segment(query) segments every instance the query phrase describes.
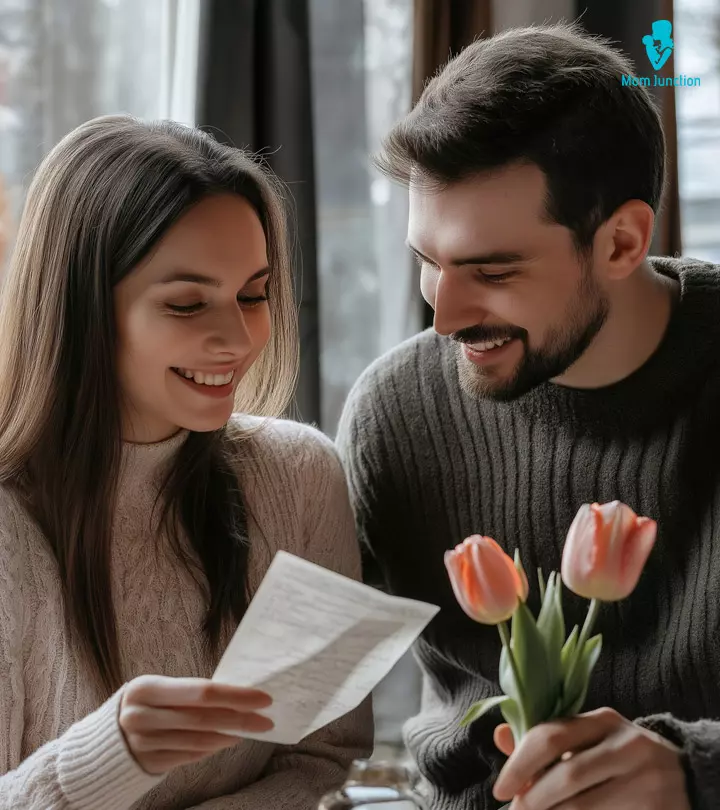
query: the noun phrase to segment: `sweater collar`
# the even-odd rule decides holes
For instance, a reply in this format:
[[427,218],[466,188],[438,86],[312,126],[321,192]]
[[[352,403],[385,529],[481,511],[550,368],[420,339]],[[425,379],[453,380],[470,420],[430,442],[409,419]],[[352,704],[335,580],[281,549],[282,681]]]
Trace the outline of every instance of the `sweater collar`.
[[122,449],[121,482],[133,481],[141,486],[157,482],[158,478],[165,470],[169,462],[177,453],[189,434],[189,430],[181,429],[168,438],[157,442],[147,443],[123,442]]

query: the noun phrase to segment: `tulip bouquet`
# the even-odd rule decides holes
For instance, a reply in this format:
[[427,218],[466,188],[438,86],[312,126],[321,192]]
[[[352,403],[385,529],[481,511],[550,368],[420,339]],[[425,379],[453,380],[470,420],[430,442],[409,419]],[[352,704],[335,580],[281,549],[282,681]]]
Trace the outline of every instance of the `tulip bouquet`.
[[[538,571],[542,607],[536,619],[527,606],[528,581],[517,550],[513,561],[492,538],[475,535],[445,553],[445,562],[456,598],[469,617],[481,624],[497,625],[502,643],[498,681],[505,694],[479,701],[470,708],[460,725],[467,725],[497,706],[513,732],[516,746],[533,726],[558,718],[571,717],[580,711],[586,698],[590,677],[601,651],[602,635],[591,635],[602,602],[622,600],[633,591],[656,538],[656,522],[646,517],[639,517],[625,504],[616,501],[602,505],[596,504],[581,506],[569,530],[562,556],[561,577],[553,571],[545,581],[542,571]],[[562,584],[590,602],[583,628],[575,626],[567,638],[562,607]]]

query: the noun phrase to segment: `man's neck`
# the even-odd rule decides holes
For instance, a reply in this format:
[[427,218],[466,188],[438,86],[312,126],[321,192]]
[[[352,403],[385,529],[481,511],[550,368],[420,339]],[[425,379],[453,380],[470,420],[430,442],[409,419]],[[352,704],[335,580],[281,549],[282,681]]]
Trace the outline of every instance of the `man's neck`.
[[643,263],[623,284],[620,292],[611,303],[611,311],[605,324],[590,346],[576,363],[562,375],[554,379],[554,383],[572,388],[587,389],[600,388],[614,384],[634,373],[655,353],[665,334],[672,312],[674,303],[679,294],[679,282],[655,272],[647,263]]

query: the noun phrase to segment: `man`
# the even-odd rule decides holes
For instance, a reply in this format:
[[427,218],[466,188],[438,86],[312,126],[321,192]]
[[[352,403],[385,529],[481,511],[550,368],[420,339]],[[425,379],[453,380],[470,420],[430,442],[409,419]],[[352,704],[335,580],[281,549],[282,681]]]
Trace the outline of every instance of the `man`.
[[[690,260],[646,258],[664,183],[664,139],[658,115],[645,89],[620,84],[633,67],[607,44],[584,36],[571,26],[512,30],[468,47],[429,83],[415,109],[389,133],[377,163],[387,174],[409,186],[408,245],[419,261],[422,293],[434,310],[434,326],[376,361],[354,386],[343,413],[337,442],[347,469],[360,535],[391,592],[436,603],[442,609],[415,647],[424,678],[421,712],[406,725],[405,740],[430,788],[433,810],[485,810],[518,795],[512,810],[695,810],[720,807],[720,693],[720,275],[713,265]],[[658,540],[635,593],[621,603],[604,605],[597,627],[605,642],[582,717],[535,728],[505,763],[514,743],[495,712],[462,729],[458,723],[472,702],[500,692],[497,681],[499,645],[497,630],[470,622],[456,605],[443,564],[443,552],[474,532],[494,537],[510,553],[519,548],[526,570],[559,570],[564,537],[580,505],[616,499],[659,522]],[[569,626],[582,623],[586,603],[565,592],[564,603]],[[540,599],[533,581],[529,605],[536,612]]]

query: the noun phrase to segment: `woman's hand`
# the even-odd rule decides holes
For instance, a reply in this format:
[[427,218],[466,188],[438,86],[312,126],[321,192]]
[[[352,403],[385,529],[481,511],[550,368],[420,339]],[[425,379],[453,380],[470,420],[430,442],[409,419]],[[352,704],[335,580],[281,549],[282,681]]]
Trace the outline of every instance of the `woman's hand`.
[[129,682],[125,688],[120,707],[119,724],[129,748],[139,765],[149,774],[159,775],[177,766],[195,762],[221,749],[237,745],[242,732],[257,732],[270,730],[274,725],[269,718],[257,714],[256,710],[268,707],[272,702],[268,695],[258,690],[241,688],[198,678],[174,678],[162,676],[141,676]]
[[512,733],[506,724],[496,727],[495,745],[510,757],[494,785],[495,798],[505,801],[515,797],[511,807],[517,810],[690,810],[680,750],[662,737],[631,722],[608,707],[583,714],[568,720],[554,721],[534,727],[515,750]]

